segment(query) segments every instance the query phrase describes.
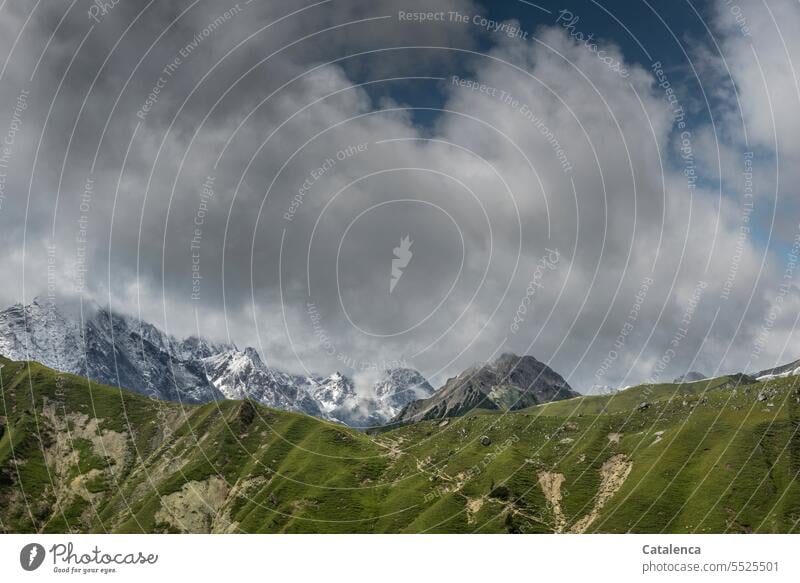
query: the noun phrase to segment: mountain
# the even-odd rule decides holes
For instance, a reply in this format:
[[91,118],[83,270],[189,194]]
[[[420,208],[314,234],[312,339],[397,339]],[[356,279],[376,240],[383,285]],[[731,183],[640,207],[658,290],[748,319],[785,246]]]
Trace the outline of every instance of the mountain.
[[406,405],[415,400],[429,397],[434,393],[434,389],[418,371],[407,368],[393,368],[382,372],[375,382],[359,394],[352,380],[338,372],[324,379],[312,379],[309,391],[319,404],[328,418],[337,420],[353,427],[368,428],[386,424]]
[[522,356],[506,353],[489,365],[468,370],[456,377],[448,380],[444,387],[428,398],[409,403],[393,418],[392,423],[407,423],[430,419],[461,416],[475,409],[506,410],[515,410],[550,401],[568,399],[579,396],[560,375],[531,356]]
[[791,363],[781,366],[759,372],[754,375],[758,380],[763,381],[778,378],[783,378],[791,376],[796,376],[800,375],[800,359]]
[[164,532],[325,533],[797,533],[800,504],[800,433],[800,389],[797,377],[731,388],[727,378],[688,384],[645,385],[610,395],[577,397],[510,412],[481,409],[457,419],[422,421],[371,434],[301,414],[264,407],[252,401],[226,400],[196,406],[153,400],[133,392],[97,384],[32,363],[13,362],[0,357],[0,533],[159,533]]
[[241,350],[232,344],[216,344],[195,336],[179,339],[165,333],[151,324],[87,303],[83,307],[42,302],[37,299],[27,306],[18,304],[0,312],[0,353],[14,360],[33,360],[58,370],[86,377],[96,382],[126,388],[158,399],[191,403],[202,403],[224,399],[251,399],[270,407],[302,413],[359,427],[367,427],[385,424],[410,400],[431,396],[433,389],[420,373],[411,369],[394,369],[383,372],[373,386],[364,387],[358,394],[352,380],[338,372],[327,377],[318,374],[294,375],[266,365],[256,350],[248,347]]
[[263,404],[283,410],[300,412],[318,417],[325,417],[318,402],[308,393],[312,380],[302,377],[288,374],[266,366],[255,349],[250,348],[240,351],[234,348],[220,353],[205,357],[200,360],[202,368],[213,386],[227,399],[251,399]]
[[600,384],[595,384],[590,387],[588,391],[585,391],[585,394],[592,395],[607,395],[612,394],[622,389],[610,385]]
[[434,393],[434,389],[418,371],[407,368],[395,368],[387,370],[375,383],[374,390],[377,411],[381,412],[382,416],[388,421],[397,415],[405,406],[414,401],[430,398]]
[[[150,324],[112,312],[95,305],[87,305],[85,311],[71,316],[62,307],[35,299],[29,306],[17,304],[0,312],[0,353],[15,360],[34,360],[61,371],[84,376],[96,382],[130,389],[160,399],[194,403],[207,402],[223,398],[222,394],[209,382],[197,359],[183,359],[176,351],[176,341]],[[190,344],[184,344],[182,350],[190,350]]]
[[416,399],[430,396],[434,391],[426,379],[416,370],[405,368],[397,368],[383,371],[374,383],[359,393],[352,380],[338,371],[326,378],[309,378],[309,392],[318,403],[327,418],[336,420],[351,426],[364,428],[382,425],[390,421],[404,405]]
[[707,376],[701,373],[694,371],[692,371],[685,374],[674,379],[673,383],[677,384],[684,383],[690,383],[699,381],[703,380],[707,378]]
[[326,378],[317,378],[312,383],[309,389],[311,395],[319,402],[322,409],[326,414],[331,415],[338,413],[339,416],[349,416],[348,412],[353,408],[357,406],[358,400],[352,381],[338,371]]

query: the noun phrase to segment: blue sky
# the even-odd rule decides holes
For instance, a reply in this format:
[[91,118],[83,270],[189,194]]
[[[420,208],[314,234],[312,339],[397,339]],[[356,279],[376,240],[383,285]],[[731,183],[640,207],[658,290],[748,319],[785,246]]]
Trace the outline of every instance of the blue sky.
[[[544,27],[572,26],[568,30],[580,40],[590,35],[599,43],[611,43],[619,47],[628,63],[636,63],[648,70],[658,61],[673,87],[678,93],[686,113],[688,129],[709,125],[713,117],[717,123],[733,92],[734,80],[718,71],[710,75],[700,56],[701,51],[720,55],[720,33],[715,24],[713,3],[704,1],[650,2],[599,2],[595,0],[543,1],[533,3],[526,0],[507,0],[499,1],[479,0],[482,12],[487,18],[499,22],[513,20],[532,38]],[[398,83],[369,87],[368,92],[377,100],[388,95],[409,107],[416,108],[412,113],[415,122],[424,130],[431,127],[441,115],[437,110],[445,105],[448,96],[441,83],[423,81],[407,83]],[[774,205],[760,204],[754,209],[751,237],[752,243],[766,247],[778,255],[784,255],[791,250],[791,239],[771,230]],[[721,192],[723,196],[739,198],[741,192],[730,184],[721,184],[718,175],[699,175],[698,185]],[[745,144],[740,128],[735,125],[727,130],[736,132],[740,155],[749,150],[755,151],[759,161],[764,164],[774,163],[774,157],[768,148]],[[480,31],[476,36],[476,51],[489,51],[498,42],[497,34]],[[446,73],[470,76],[469,56],[463,54]],[[678,163],[675,150],[667,153],[673,162]]]

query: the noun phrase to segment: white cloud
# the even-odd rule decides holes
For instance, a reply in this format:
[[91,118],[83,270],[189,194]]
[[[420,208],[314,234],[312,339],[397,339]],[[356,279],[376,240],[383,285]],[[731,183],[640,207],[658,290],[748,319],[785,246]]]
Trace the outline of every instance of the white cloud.
[[[278,55],[234,86],[237,76],[275,48],[347,18],[389,10],[389,4],[359,6],[350,14],[327,11],[304,14],[298,23],[246,48],[197,90],[166,135],[167,127],[211,61],[244,33],[238,25],[226,28],[172,80],[132,143],[121,180],[120,172],[137,111],[164,61],[193,29],[190,24],[157,51],[123,94],[102,149],[90,215],[90,276],[93,293],[133,312],[142,307],[143,315],[177,334],[197,332],[196,307],[202,334],[261,347],[270,362],[295,370],[327,371],[401,359],[439,380],[502,349],[529,352],[550,362],[580,389],[596,384],[629,384],[649,377],[682,326],[699,282],[709,282],[686,338],[681,339],[666,376],[682,373],[698,353],[705,372],[736,369],[750,350],[769,299],[758,278],[763,252],[748,239],[740,243],[742,216],[737,201],[703,185],[692,190],[673,154],[678,146],[668,105],[649,71],[627,62],[630,78],[623,78],[559,28],[542,28],[531,42],[501,38],[486,56],[476,54],[467,61],[478,90],[430,80],[411,85],[419,92],[446,87],[446,107],[434,127],[418,127],[409,111],[377,111],[398,104],[387,97],[375,104],[366,89],[351,87],[354,78],[441,73],[462,62],[443,51],[389,52],[377,58],[321,68],[269,94],[326,59],[376,47],[433,43],[437,27],[367,25],[360,34],[341,32]],[[63,271],[69,271],[79,213],[78,199],[99,134],[122,82],[116,73],[102,78],[65,169],[56,233]],[[41,245],[50,227],[64,144],[52,135],[45,143],[36,178],[34,213],[29,223],[27,289],[43,283]],[[191,302],[191,242],[202,184],[209,174],[216,176],[201,235],[202,302]],[[620,358],[602,381],[594,376],[625,326],[644,280],[654,278]],[[559,264],[544,274],[517,333],[510,328],[546,248],[560,251]],[[414,256],[391,297],[387,294],[393,248],[404,235],[412,236]],[[74,123],[74,102],[87,85],[85,75],[69,81],[53,122],[60,131]],[[17,219],[2,243],[16,250],[3,260],[4,269],[21,274],[17,244],[23,208],[19,199],[1,220]],[[474,48],[478,30],[450,26],[442,42]],[[692,139],[698,165],[714,136],[699,130]],[[735,176],[735,145],[726,145],[726,165]],[[304,182],[308,185],[289,222],[285,217]],[[771,282],[778,268],[770,259],[762,275]],[[732,272],[734,282],[729,299],[719,298]],[[452,1],[445,6],[474,12],[472,4]],[[602,47],[617,60],[626,61],[618,47]],[[212,13],[192,14],[193,26],[208,20]],[[209,108],[229,86],[233,89],[214,111]],[[288,5],[273,5],[271,15],[288,12]],[[4,291],[6,300],[18,299],[20,290]],[[309,316],[308,301],[322,317]],[[210,116],[191,143],[200,121]],[[754,111],[752,125],[764,124]],[[226,150],[216,171],[212,164]]]

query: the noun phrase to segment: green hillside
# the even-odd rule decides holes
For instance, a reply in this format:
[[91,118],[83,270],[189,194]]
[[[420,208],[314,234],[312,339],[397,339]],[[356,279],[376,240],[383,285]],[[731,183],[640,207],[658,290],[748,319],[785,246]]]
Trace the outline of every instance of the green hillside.
[[162,402],[53,371],[35,363],[15,363],[0,358],[0,532],[724,532],[800,532],[800,385],[795,377],[762,384],[735,377],[687,384],[632,388],[610,396],[582,397],[508,413],[484,412],[446,420],[426,421],[371,435],[305,416],[265,408],[250,402],[230,401],[191,406]]

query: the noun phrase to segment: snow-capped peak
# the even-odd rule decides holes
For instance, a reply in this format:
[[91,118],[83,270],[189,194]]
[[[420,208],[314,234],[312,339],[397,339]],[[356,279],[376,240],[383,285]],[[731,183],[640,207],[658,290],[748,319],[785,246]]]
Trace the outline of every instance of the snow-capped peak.
[[123,315],[92,303],[62,306],[36,298],[28,307],[18,303],[0,312],[0,354],[15,360],[34,360],[56,369],[84,376],[101,383],[127,388],[160,399],[199,403],[219,399],[253,399],[271,407],[304,413],[357,426],[382,424],[387,421],[408,402],[430,396],[434,391],[419,372],[405,367],[383,371],[373,386],[356,390],[354,382],[339,370],[326,377],[314,374],[299,376],[267,366],[257,350],[250,347],[241,350],[231,344],[215,344],[197,336],[179,339],[167,334],[154,325],[136,318]]

